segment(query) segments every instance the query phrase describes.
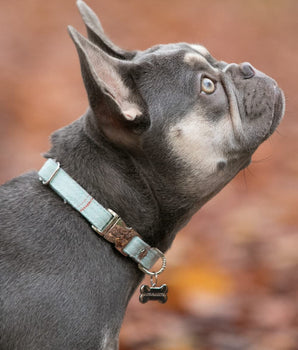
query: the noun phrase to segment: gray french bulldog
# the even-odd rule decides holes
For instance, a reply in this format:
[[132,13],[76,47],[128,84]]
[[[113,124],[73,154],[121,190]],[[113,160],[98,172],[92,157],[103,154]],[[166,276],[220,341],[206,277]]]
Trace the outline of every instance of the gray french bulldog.
[[[203,46],[181,43],[155,46],[145,51],[126,51],[113,44],[105,35],[97,17],[84,2],[78,0],[78,6],[87,28],[88,40],[70,26],[69,31],[79,55],[82,74],[90,105],[85,115],[73,123],[55,132],[52,137],[52,148],[44,157],[58,159],[60,166],[106,208],[111,208],[150,245],[164,252],[170,247],[177,233],[198,209],[217,193],[242,169],[248,166],[252,155],[259,145],[274,132],[284,113],[284,96],[276,82],[247,63],[231,64],[216,60]],[[1,203],[0,208],[1,261],[0,346],[1,350],[90,349],[117,349],[119,331],[128,302],[144,275],[132,260],[123,256],[109,243],[96,235],[86,220],[47,186],[43,186],[36,171],[15,178],[2,186],[0,192]]]

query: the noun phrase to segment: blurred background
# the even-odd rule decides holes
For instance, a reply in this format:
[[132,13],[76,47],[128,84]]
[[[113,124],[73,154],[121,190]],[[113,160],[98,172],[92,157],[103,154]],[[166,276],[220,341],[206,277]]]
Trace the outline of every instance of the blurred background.
[[[277,80],[285,92],[287,103],[285,119],[274,135],[258,149],[253,158],[253,163],[195,215],[189,225],[181,231],[168,254],[168,268],[161,280],[170,286],[168,304],[139,305],[137,292],[130,303],[120,337],[121,350],[297,350],[298,341],[298,124],[297,72],[298,56],[298,0],[215,0],[211,1],[191,0],[153,0],[149,1],[131,0],[88,0],[89,4],[99,16],[106,32],[120,46],[130,49],[144,49],[155,44],[181,41],[204,44],[216,58],[229,62],[248,61]],[[85,34],[85,30],[73,0],[22,0],[0,0],[0,103],[1,107],[0,130],[0,183],[31,169],[38,169],[44,161],[40,154],[49,148],[49,135],[55,130],[73,121],[83,114],[87,106],[87,100],[81,79],[77,54],[66,30],[66,25],[71,24]]]

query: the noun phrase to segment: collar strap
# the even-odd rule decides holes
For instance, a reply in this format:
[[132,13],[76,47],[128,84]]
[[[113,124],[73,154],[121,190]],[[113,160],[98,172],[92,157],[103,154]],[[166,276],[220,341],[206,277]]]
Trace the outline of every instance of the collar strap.
[[[88,193],[70,176],[60,167],[60,163],[52,159],[48,159],[38,173],[40,181],[45,185],[49,185],[65,202],[69,204],[83,216],[91,225],[92,229],[102,237],[115,245],[116,249],[120,251],[123,255],[128,256],[138,263],[138,267],[144,272],[152,276],[160,274],[166,268],[166,260],[162,252],[156,248],[151,247],[141,239],[138,233],[131,228],[126,227],[122,219],[114,212],[110,209],[106,209],[100,204]],[[160,258],[162,259],[162,265],[160,270],[156,272],[149,271]]]

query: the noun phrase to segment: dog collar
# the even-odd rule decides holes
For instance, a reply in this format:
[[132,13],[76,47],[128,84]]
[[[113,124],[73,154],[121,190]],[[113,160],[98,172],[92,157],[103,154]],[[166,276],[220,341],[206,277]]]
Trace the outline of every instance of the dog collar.
[[[114,211],[105,208],[100,204],[88,193],[70,176],[60,167],[60,163],[52,159],[48,159],[38,173],[40,181],[45,185],[49,185],[64,201],[72,206],[76,210],[90,223],[93,230],[102,237],[115,245],[116,249],[126,256],[128,256],[138,263],[139,269],[151,276],[151,281],[154,276],[157,281],[157,275],[164,271],[166,266],[166,259],[164,255],[159,249],[150,247],[147,243],[143,241],[139,234],[131,228],[127,227],[119,216]],[[149,271],[160,258],[162,261],[162,265],[159,271],[155,272]]]

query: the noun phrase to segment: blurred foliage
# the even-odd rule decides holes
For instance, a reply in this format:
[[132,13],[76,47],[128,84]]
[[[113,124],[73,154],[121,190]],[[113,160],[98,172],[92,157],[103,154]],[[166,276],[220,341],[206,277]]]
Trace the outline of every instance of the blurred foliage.
[[[138,304],[138,295],[134,296],[129,306],[121,334],[121,350],[298,350],[298,214],[298,144],[297,140],[298,124],[296,114],[298,107],[297,93],[298,31],[298,2],[294,0],[217,0],[205,2],[198,0],[155,0],[149,1],[89,0],[89,4],[99,15],[106,31],[116,43],[124,47],[144,49],[157,43],[178,41],[197,42],[204,44],[214,56],[228,62],[248,61],[276,79],[284,90],[287,100],[287,113],[278,132],[256,152],[252,165],[195,215],[191,222],[178,236],[168,255],[168,270],[159,280],[169,284],[169,302],[163,306],[155,303],[143,305]],[[38,169],[43,162],[40,153],[49,149],[48,135],[54,130],[72,121],[85,111],[87,101],[80,76],[77,54],[66,32],[66,25],[71,24],[84,32],[74,1],[9,0],[1,1],[0,22],[1,53],[0,58],[0,102],[1,108],[0,131],[0,182],[33,168]]]

